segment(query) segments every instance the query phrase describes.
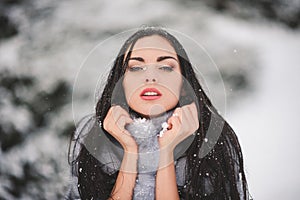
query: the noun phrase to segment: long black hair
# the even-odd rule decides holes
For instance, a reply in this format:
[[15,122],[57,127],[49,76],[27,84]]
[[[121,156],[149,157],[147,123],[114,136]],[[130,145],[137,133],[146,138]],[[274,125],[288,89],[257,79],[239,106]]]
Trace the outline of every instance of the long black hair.
[[[179,98],[185,98],[180,102],[197,102],[197,106],[199,119],[199,128],[195,133],[192,141],[189,147],[182,156],[186,158],[185,175],[185,186],[178,186],[179,194],[182,199],[247,199],[249,198],[243,163],[243,158],[240,145],[234,131],[217,111],[203,90],[198,80],[187,55],[184,49],[175,37],[163,29],[155,27],[146,27],[139,30],[126,40],[121,48],[117,57],[108,76],[106,84],[96,106],[96,113],[94,117],[94,125],[89,132],[85,134],[89,141],[96,141],[95,138],[99,136],[97,129],[101,129],[101,132],[106,133],[101,125],[111,105],[120,105],[126,108],[126,103],[123,88],[116,85],[122,81],[134,44],[141,38],[148,36],[157,35],[166,39],[174,48],[177,54],[184,79],[182,88],[185,92],[185,95]],[[94,147],[95,151],[90,151],[81,141],[81,132],[85,129],[81,127],[77,134],[72,135],[71,142],[76,145],[70,145],[69,154],[70,158],[69,162],[72,168],[74,174],[78,179],[78,189],[81,199],[105,199],[109,198],[115,182],[118,172],[108,173],[103,171],[103,165],[96,157],[97,142],[92,142]],[[188,84],[193,90],[194,95],[189,94],[190,90],[186,89]],[[87,126],[90,120],[86,120],[83,126]],[[119,95],[115,98],[112,98],[113,95]],[[110,137],[111,141],[115,139]]]

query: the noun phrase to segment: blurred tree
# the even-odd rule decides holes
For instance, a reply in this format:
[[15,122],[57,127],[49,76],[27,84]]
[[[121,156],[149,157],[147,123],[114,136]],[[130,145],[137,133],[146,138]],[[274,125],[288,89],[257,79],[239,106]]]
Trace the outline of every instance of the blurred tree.
[[[14,36],[18,33],[17,27],[16,27],[6,15],[2,14],[0,14],[0,39],[7,38]],[[1,12],[1,8],[0,10]]]
[[[46,194],[62,198],[64,184],[62,175],[63,171],[62,159],[67,159],[61,157],[57,153],[49,154],[49,152],[34,152],[38,147],[35,138],[45,130],[51,131],[51,122],[64,105],[70,102],[70,86],[64,81],[58,81],[46,91],[40,88],[37,80],[34,77],[25,75],[16,75],[4,70],[0,75],[0,156],[0,181],[0,199],[6,199],[9,197],[16,199],[45,199]],[[54,142],[56,145],[62,136],[67,136],[66,131],[73,131],[71,124],[65,124],[62,133],[58,132],[50,138],[49,143]],[[11,154],[10,152],[18,152],[29,146],[35,146],[29,154],[15,153]],[[26,122],[18,121],[21,115],[25,118],[30,118]],[[7,162],[7,157],[14,156],[13,162]],[[51,147],[52,143],[48,148],[53,149],[52,152],[56,152],[56,147]],[[16,167],[21,170],[19,174],[15,171]],[[30,154],[36,155],[34,159]],[[72,133],[68,132],[68,137]],[[65,144],[66,137],[63,138]],[[67,149],[62,149],[62,151],[67,151]],[[59,184],[53,184],[58,182],[62,182]]]
[[290,28],[295,29],[299,27],[300,21],[300,0],[206,0],[202,1],[196,0],[188,0],[191,2],[196,3],[200,3],[204,2],[207,5],[219,11],[226,11],[232,13],[237,16],[249,19],[253,18],[255,15],[259,15],[268,19],[286,24]]

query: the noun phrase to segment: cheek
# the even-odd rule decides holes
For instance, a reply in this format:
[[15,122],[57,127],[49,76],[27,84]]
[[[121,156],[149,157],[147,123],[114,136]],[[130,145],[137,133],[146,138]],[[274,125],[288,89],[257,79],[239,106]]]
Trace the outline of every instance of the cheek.
[[182,78],[177,76],[176,76],[174,77],[173,77],[169,79],[165,79],[162,81],[162,85],[163,85],[173,94],[177,97],[181,96],[180,95],[181,90],[182,86]]
[[123,80],[123,87],[125,95],[127,101],[128,103],[128,100],[132,97],[135,92],[137,92],[138,86],[139,86],[138,82],[139,82],[136,78],[135,81],[132,77],[128,76],[125,75],[124,79]]

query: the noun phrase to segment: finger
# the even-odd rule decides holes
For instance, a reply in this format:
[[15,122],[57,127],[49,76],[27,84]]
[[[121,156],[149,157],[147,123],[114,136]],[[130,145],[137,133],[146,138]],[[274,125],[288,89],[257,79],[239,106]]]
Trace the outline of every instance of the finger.
[[125,129],[121,132],[124,134],[128,136],[131,136],[130,132]]
[[191,122],[192,127],[197,127],[199,124],[198,116],[196,107],[194,103],[192,104],[187,107],[188,111],[188,115],[189,117],[188,121]]
[[112,113],[113,111],[113,107],[110,107],[110,108],[107,113],[105,118],[106,120],[111,118]]
[[133,122],[133,120],[130,116],[129,114],[124,108],[120,107],[119,106],[120,114],[120,118],[123,117],[124,117],[125,121],[124,119],[125,122],[125,125]]
[[180,108],[176,108],[173,113],[172,116],[173,117],[177,117],[179,120],[181,124],[182,116],[182,108],[178,107]]
[[198,111],[195,103],[192,103],[190,106],[190,108],[192,112],[194,119],[198,119],[196,120],[199,121],[198,118]]
[[106,116],[103,122],[103,128],[107,131],[109,132],[112,126],[111,118],[112,110],[113,108],[111,107],[108,111]]
[[169,122],[167,123],[171,125],[171,126],[169,130],[173,130],[171,129],[175,130],[179,130],[180,126],[181,126],[181,122],[179,118],[180,117],[174,116],[173,116],[169,118],[167,122]]
[[122,111],[120,106],[117,105],[117,106],[110,107],[112,108],[111,114],[112,118],[116,123],[120,117],[121,113],[122,114],[121,110]]
[[192,114],[194,121],[195,125],[195,129],[196,131],[199,127],[199,122],[198,111],[195,103],[192,103],[190,107],[190,111]]
[[186,120],[186,124],[188,125],[186,128],[187,134],[189,135],[195,132],[199,127],[198,113],[197,110],[195,103],[191,103],[193,104],[187,105],[184,109],[184,115]]
[[123,131],[125,129],[125,125],[131,123],[133,120],[131,118],[124,114],[121,114],[118,119],[117,118],[116,125],[117,125],[119,129]]
[[182,109],[182,129],[185,134],[188,130],[189,130],[191,126],[191,122],[189,118],[190,118],[189,115],[189,111],[187,106],[184,106]]
[[117,106],[119,107],[117,108],[121,114],[126,116],[130,118],[130,116],[128,112],[123,108],[121,106]]
[[171,117],[166,120],[168,121],[166,121],[168,125],[167,130],[171,130],[173,126],[171,122],[172,115]]
[[[124,124],[130,123],[132,122],[132,118],[131,120],[129,113],[124,109],[120,106],[116,105],[118,106],[114,106],[112,110],[113,115],[113,119],[116,123],[117,124],[121,125],[121,129],[126,125]],[[118,122],[121,118],[122,120],[119,122]]]
[[129,117],[125,116],[125,124],[129,124],[133,122],[133,119]]
[[110,116],[112,112],[112,107],[110,107],[106,115],[106,117]]

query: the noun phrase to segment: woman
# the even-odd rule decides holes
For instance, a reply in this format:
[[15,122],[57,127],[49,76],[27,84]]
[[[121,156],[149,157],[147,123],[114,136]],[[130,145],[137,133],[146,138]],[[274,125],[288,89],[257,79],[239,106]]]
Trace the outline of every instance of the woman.
[[[163,29],[155,28],[143,28],[132,35],[123,45],[115,61],[108,77],[107,83],[96,106],[96,116],[83,120],[73,137],[70,147],[72,151],[70,155],[73,176],[77,185],[71,189],[68,195],[69,199],[79,198],[84,199],[138,199],[137,194],[142,189],[137,189],[142,175],[140,163],[143,159],[137,135],[134,135],[130,126],[135,123],[137,118],[153,121],[164,118],[167,124],[160,133],[162,137],[156,137],[158,154],[151,154],[155,164],[154,183],[154,199],[248,199],[247,185],[243,165],[243,160],[240,146],[234,132],[228,124],[218,113],[204,92],[200,85],[185,51],[177,39]],[[138,129],[138,134],[144,132]]]

